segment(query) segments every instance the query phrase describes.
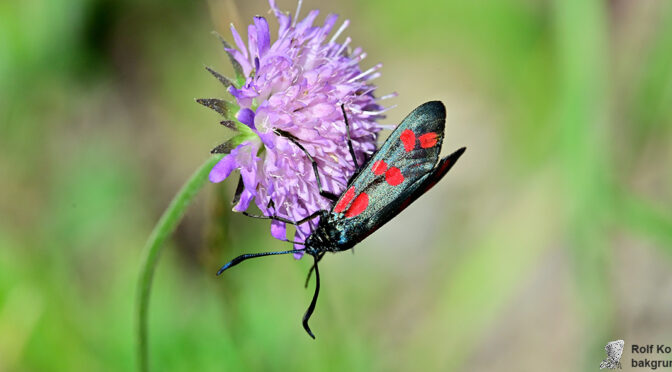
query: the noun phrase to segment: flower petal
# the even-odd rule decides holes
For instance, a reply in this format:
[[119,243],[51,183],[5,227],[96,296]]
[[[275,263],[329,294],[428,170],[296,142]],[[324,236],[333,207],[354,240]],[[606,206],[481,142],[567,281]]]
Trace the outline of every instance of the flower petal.
[[222,181],[228,177],[233,170],[238,168],[239,166],[237,159],[238,153],[242,147],[246,146],[246,143],[242,143],[231,151],[228,155],[224,156],[212,169],[209,174],[209,180],[214,183],[218,183]]
[[314,21],[319,14],[319,10],[311,10],[304,20],[300,21],[296,26],[296,32],[299,33],[304,33],[310,27],[311,27]]
[[329,14],[325,19],[324,25],[323,25],[322,29],[322,33],[323,35],[327,35],[332,29],[338,18],[338,14]]
[[271,223],[271,235],[275,238],[279,240],[287,240],[286,233],[286,224],[283,222],[275,220],[274,219]]
[[247,169],[243,166],[240,170],[241,176],[245,185],[245,189],[250,191],[253,195],[257,195],[255,191],[259,181],[257,177],[256,166],[252,169]]
[[230,25],[230,30],[233,36],[235,44],[247,61],[248,57],[249,58],[247,49],[240,35],[233,24]]
[[253,99],[258,94],[252,89],[246,89],[250,87],[244,87],[240,89],[235,88],[233,85],[228,88],[229,93],[236,98],[237,103],[242,107],[248,107],[252,105]]
[[249,25],[248,28],[248,48],[251,56],[254,57],[258,56],[257,32],[255,25]]
[[254,19],[254,23],[256,27],[257,36],[257,40],[258,56],[263,57],[269,49],[270,45],[270,37],[269,26],[267,21],[264,17],[256,16]]
[[233,210],[238,212],[242,212],[248,209],[249,205],[251,201],[254,197],[254,193],[253,195],[247,188],[242,191],[239,202],[236,206],[234,206]]
[[275,142],[278,136],[275,134],[271,132],[267,133],[258,133],[259,136],[262,142],[266,148],[270,150],[274,150],[275,148]]
[[242,123],[246,125],[252,129],[255,129],[254,122],[255,112],[248,108],[243,108],[236,114],[236,118]]
[[310,111],[311,111],[312,115],[319,118],[328,116],[332,114],[336,109],[335,105],[333,104],[328,103],[324,102],[326,103],[320,103],[315,105],[311,107]]
[[291,17],[285,13],[279,10],[276,5],[275,0],[269,0],[270,7],[273,10],[279,24],[278,35],[280,37],[282,37],[288,29],[291,21]]

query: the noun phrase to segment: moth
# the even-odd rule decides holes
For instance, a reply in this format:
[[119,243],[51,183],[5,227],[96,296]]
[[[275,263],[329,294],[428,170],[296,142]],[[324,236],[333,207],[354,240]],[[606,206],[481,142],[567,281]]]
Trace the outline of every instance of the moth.
[[600,364],[600,369],[608,368],[609,369],[615,369],[617,368],[622,369],[620,361],[622,354],[624,346],[624,340],[617,340],[608,343],[605,347],[605,351],[607,352],[607,358],[603,360]]
[[254,216],[244,212],[247,216],[276,220],[295,225],[309,223],[316,217],[320,217],[318,224],[311,229],[311,233],[303,243],[305,249],[244,254],[235,258],[221,267],[217,275],[250,258],[301,252],[311,255],[314,259],[306,283],[314,270],[316,279],[315,291],[311,302],[303,317],[302,325],[306,331],[314,340],[315,336],[307,324],[316,306],[320,285],[320,280],[318,264],[327,252],[337,253],[352,248],[393,218],[440,181],[465,151],[465,146],[439,160],[444,134],[446,112],[443,103],[431,100],[417,107],[398,125],[378,151],[371,156],[366,163],[360,166],[357,162],[350,138],[350,131],[345,108],[341,106],[343,112],[349,151],[357,170],[350,179],[343,193],[338,196],[323,190],[317,164],[295,136],[276,128],[275,133],[288,139],[304,152],[311,162],[321,196],[334,201],[330,210],[320,210],[298,221],[293,221],[277,216]]

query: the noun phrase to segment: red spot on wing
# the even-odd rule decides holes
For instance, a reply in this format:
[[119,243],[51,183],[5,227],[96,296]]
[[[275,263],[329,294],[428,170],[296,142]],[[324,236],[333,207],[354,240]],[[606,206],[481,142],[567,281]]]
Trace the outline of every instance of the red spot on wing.
[[338,213],[340,213],[344,211],[346,207],[350,204],[355,195],[355,191],[354,186],[349,188],[334,208],[333,212]]
[[387,169],[387,165],[384,161],[380,160],[378,161],[377,161],[373,164],[372,171],[375,175],[379,175],[384,174]]
[[419,137],[421,147],[424,148],[430,148],[436,145],[438,140],[437,135],[435,132],[431,132],[424,134]]
[[392,186],[396,186],[400,184],[404,181],[404,177],[399,169],[395,167],[390,167],[385,174],[385,178],[388,184]]
[[413,150],[415,146],[416,139],[415,134],[414,132],[408,129],[406,129],[401,133],[400,138],[404,146],[406,152],[409,152]]
[[345,213],[345,217],[348,218],[356,216],[362,213],[366,209],[368,205],[369,199],[368,195],[363,192],[357,196],[350,207]]

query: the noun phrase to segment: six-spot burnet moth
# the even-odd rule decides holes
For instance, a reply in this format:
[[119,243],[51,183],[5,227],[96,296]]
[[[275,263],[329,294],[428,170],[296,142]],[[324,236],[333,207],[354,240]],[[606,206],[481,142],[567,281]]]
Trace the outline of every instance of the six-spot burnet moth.
[[319,216],[319,222],[303,244],[305,250],[293,250],[247,254],[239,256],[224,265],[217,274],[250,258],[300,252],[310,254],[315,261],[308,275],[315,271],[316,285],[312,300],[303,318],[303,327],[311,337],[316,338],[308,325],[308,321],[314,310],[319,293],[320,283],[318,264],[326,252],[338,252],[352,248],[395,216],[432,187],[445,175],[465,151],[463,147],[437,162],[443,139],[446,113],[444,105],[438,101],[431,101],[423,104],[411,112],[391,134],[380,149],[361,168],[357,163],[350,139],[350,132],[345,109],[341,106],[345,121],[348,147],[357,170],[350,180],[344,192],[339,197],[323,190],[317,165],[298,139],[289,133],[275,129],[276,134],[287,138],[304,152],[311,161],[321,195],[335,202],[330,211],[320,210],[299,221],[291,221],[280,217],[253,216],[243,212],[250,217],[273,219],[296,225],[309,222]]

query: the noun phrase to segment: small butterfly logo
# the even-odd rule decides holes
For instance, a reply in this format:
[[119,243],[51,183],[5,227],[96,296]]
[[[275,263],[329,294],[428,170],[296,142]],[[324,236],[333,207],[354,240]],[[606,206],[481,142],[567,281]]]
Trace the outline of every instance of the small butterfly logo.
[[624,346],[624,340],[616,340],[606,344],[605,349],[607,354],[607,358],[603,360],[600,364],[600,369],[608,368],[611,369],[622,369],[620,361],[622,354]]

